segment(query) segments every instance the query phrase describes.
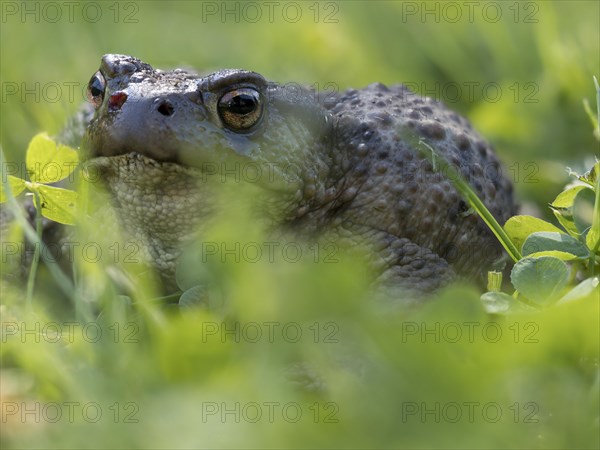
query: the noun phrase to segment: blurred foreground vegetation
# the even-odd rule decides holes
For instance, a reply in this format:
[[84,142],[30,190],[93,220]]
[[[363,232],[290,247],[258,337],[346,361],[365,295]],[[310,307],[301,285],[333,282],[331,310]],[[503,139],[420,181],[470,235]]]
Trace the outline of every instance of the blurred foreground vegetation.
[[[105,263],[80,259],[72,306],[56,311],[56,293],[48,292],[45,284],[39,284],[31,310],[11,285],[3,286],[2,323],[2,356],[3,448],[294,448],[597,448],[599,427],[598,324],[599,316],[597,290],[572,303],[503,315],[486,314],[476,288],[454,285],[415,310],[391,310],[373,299],[362,264],[341,258],[330,261],[311,252],[296,260],[277,250],[272,261],[264,255],[258,260],[231,252],[188,267],[195,276],[209,280],[208,300],[197,304],[169,305],[157,300],[143,267],[132,265],[125,281],[111,258]],[[268,240],[259,228],[237,211],[224,217],[207,233],[205,242],[246,248]],[[108,255],[114,247],[110,236],[94,240]]]

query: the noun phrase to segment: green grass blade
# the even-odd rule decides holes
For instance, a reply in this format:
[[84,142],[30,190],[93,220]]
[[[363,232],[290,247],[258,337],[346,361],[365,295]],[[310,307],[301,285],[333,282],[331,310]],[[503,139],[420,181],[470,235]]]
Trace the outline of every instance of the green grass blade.
[[[467,181],[457,172],[457,176],[448,178],[454,186],[464,198],[467,202],[477,213],[491,230],[512,259],[516,262],[522,259],[522,255],[502,227],[496,220],[474,191],[471,188]],[[418,139],[416,148],[426,147],[428,151],[422,150],[421,153],[432,162],[434,169],[440,172],[445,172],[449,168],[449,164],[433,147],[423,140]]]

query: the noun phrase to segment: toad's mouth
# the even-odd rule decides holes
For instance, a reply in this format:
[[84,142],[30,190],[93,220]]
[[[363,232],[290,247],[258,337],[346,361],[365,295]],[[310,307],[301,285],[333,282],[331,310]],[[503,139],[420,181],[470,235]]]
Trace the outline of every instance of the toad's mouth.
[[133,123],[118,115],[91,119],[84,135],[82,144],[84,159],[91,159],[99,157],[112,157],[136,153],[161,163],[172,163],[200,169],[216,164],[220,165],[232,161],[239,162],[252,160],[252,156],[262,151],[260,143],[220,128],[209,122],[183,120],[177,123],[156,123],[138,118]]
[[166,162],[180,164],[185,164],[180,157],[191,151],[185,149],[191,144],[178,142],[169,130],[159,132],[155,130],[148,130],[139,127],[130,129],[114,127],[107,121],[91,122],[83,139],[83,148],[86,159],[93,159],[103,157],[117,157],[129,154],[139,154],[158,162]]
[[218,162],[213,161],[200,163],[193,166],[182,164],[176,161],[159,161],[135,150],[109,156],[97,156],[88,158],[83,162],[87,177],[91,180],[104,181],[110,183],[118,179],[127,183],[136,184],[140,182],[151,183],[153,178],[157,181],[167,175],[174,175],[201,183],[215,182],[219,185],[227,184],[232,185],[241,185],[248,184],[257,185],[266,191],[279,194],[284,194],[297,191],[300,184],[300,174],[292,171],[282,172],[271,163],[261,163],[244,159],[230,159]]
[[130,184],[136,185],[160,183],[163,178],[175,176],[184,179],[195,179],[202,180],[207,178],[206,174],[200,169],[179,164],[175,162],[165,161],[158,161],[141,153],[133,151],[111,156],[101,156],[89,157],[83,161],[83,170],[85,179],[93,183],[98,182],[110,189],[116,187],[113,185]]
[[132,154],[137,154],[159,163],[172,163],[187,167],[203,170],[210,168],[216,165],[225,167],[231,164],[254,164],[250,149],[241,154],[224,143],[204,142],[200,140],[196,142],[166,139],[159,141],[140,142],[135,139],[116,139],[96,138],[87,135],[83,144],[83,160],[90,160],[105,157],[112,158]]

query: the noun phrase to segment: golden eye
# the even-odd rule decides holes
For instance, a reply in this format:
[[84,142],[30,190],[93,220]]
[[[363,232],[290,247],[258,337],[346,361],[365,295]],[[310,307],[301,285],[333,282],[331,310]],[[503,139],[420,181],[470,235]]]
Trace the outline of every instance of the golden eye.
[[100,107],[103,101],[105,92],[106,84],[105,78],[99,70],[93,75],[88,84],[87,93],[87,97],[90,102],[93,103],[96,108]]
[[257,90],[250,88],[240,88],[225,93],[218,102],[218,113],[226,127],[234,131],[241,131],[250,129],[260,121],[263,109],[263,99]]

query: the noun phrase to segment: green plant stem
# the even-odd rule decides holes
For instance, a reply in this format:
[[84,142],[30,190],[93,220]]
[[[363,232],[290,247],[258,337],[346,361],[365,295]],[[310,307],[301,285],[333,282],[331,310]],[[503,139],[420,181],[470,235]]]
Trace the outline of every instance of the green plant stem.
[[[595,200],[592,223],[591,229],[597,230],[600,229],[600,174],[596,178],[595,195]],[[596,254],[600,248],[600,237],[595,244],[594,248],[590,249],[590,254],[589,269],[591,277],[595,276],[596,270]],[[599,103],[600,101],[600,94],[599,97]],[[600,108],[599,110],[599,116],[600,114]]]
[[34,285],[40,258],[40,246],[37,242],[42,242],[42,218],[40,210],[41,208],[39,193],[35,190],[33,193],[36,212],[35,219],[35,226],[37,241],[34,246],[34,253],[28,277],[27,285],[26,304],[27,307],[30,311],[32,306],[33,292]]
[[175,293],[160,297],[156,297],[146,300],[142,302],[138,301],[136,302],[132,302],[133,305],[138,305],[141,303],[147,303],[172,304],[176,304],[179,298],[181,297],[182,293],[181,291],[178,291]]
[[515,290],[512,295],[512,296],[515,300],[519,301],[528,306],[535,309],[539,310],[543,309],[542,306],[536,304],[532,302],[524,296],[517,290]]
[[[455,187],[467,201],[470,205],[484,221],[500,242],[514,262],[518,262],[523,257],[512,241],[487,208],[471,188],[461,175],[457,173],[456,178],[448,177]],[[443,172],[450,167],[448,162],[437,153],[436,150],[427,143],[419,139],[419,143],[429,149],[431,153],[431,160],[434,167],[439,172]],[[439,164],[439,168],[435,167]]]
[[472,190],[468,184],[462,180],[458,179],[455,184],[459,190],[467,199],[470,205],[479,215],[498,239],[514,262],[518,262],[522,258],[521,254],[504,230],[495,219],[483,203]]
[[[595,230],[600,230],[600,174],[596,174],[595,201],[591,228]],[[599,238],[595,245],[591,250],[590,255],[590,262],[589,266],[590,276],[594,276],[596,272],[596,260],[595,256],[600,248],[600,240]],[[600,85],[596,77],[594,75],[593,79],[596,90],[597,110],[597,118],[598,116],[597,127],[598,137],[600,140]]]
[[[596,173],[596,198],[594,202],[594,214],[592,218],[592,229],[596,230],[600,229],[600,173]],[[598,127],[597,131],[598,133],[598,139],[600,139],[600,85],[597,78],[593,76],[594,80],[594,85],[596,88],[596,113],[598,116],[596,123]],[[589,270],[591,278],[596,274],[596,254],[600,248],[600,239],[598,239],[594,248],[590,249],[590,265]]]
[[598,129],[597,130],[599,138],[600,138],[600,85],[597,79],[594,75],[593,79],[596,90],[597,110],[597,114],[598,118],[597,125]]

